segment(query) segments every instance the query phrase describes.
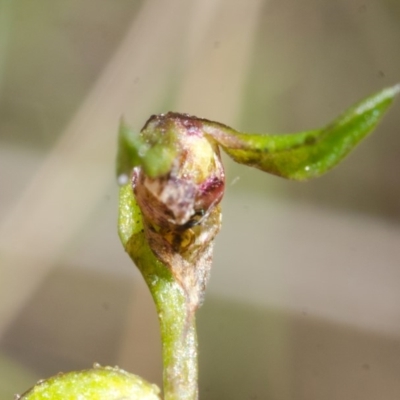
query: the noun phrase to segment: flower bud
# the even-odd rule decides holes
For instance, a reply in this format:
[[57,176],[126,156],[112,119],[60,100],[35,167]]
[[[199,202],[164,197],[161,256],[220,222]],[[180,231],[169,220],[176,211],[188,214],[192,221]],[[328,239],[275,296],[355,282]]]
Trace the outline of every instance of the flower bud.
[[203,120],[183,114],[170,113],[151,117],[141,131],[141,138],[147,147],[147,154],[161,144],[165,154],[174,154],[167,171],[159,175],[151,176],[143,166],[135,167],[133,175],[133,188],[135,196],[142,213],[146,238],[152,250],[161,261],[170,268],[174,276],[178,280],[188,296],[190,306],[195,310],[201,302],[211,265],[213,239],[220,229],[221,219],[219,204],[224,192],[224,172],[217,143],[203,132]]

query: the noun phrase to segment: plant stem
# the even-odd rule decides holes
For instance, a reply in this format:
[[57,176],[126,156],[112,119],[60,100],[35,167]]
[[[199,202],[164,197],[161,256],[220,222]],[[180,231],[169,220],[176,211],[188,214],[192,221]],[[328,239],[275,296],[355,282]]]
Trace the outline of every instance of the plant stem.
[[[162,277],[154,282],[154,277],[146,280],[150,288],[157,308],[160,325],[163,352],[163,376],[164,400],[194,400],[198,399],[198,388],[197,381],[198,377],[197,358],[197,338],[194,315],[189,315],[186,304],[186,300],[182,296],[182,289],[178,284]],[[151,285],[158,287],[154,290],[151,287]]]
[[[163,352],[163,383],[165,400],[194,400],[198,399],[197,370],[197,339],[194,314],[189,312],[185,295],[181,287],[172,276],[169,270],[158,260],[154,257],[150,265],[148,257],[145,265],[139,261],[135,261],[140,269],[153,297],[157,310],[159,319]],[[135,247],[138,248],[140,237],[135,237]],[[141,243],[144,249],[145,243]]]
[[194,314],[187,305],[187,298],[182,288],[173,276],[171,272],[154,254],[150,248],[143,232],[143,223],[140,210],[136,202],[129,184],[120,188],[119,223],[119,234],[125,249],[140,270],[151,292],[158,312],[163,350],[163,362],[164,400],[198,400],[197,339]]

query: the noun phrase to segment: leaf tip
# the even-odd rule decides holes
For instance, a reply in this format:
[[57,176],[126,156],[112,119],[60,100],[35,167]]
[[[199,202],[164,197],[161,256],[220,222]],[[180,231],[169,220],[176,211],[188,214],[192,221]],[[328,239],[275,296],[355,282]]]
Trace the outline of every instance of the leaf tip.
[[392,98],[392,99],[400,93],[400,83],[398,83],[394,85],[386,88],[381,91],[381,94],[383,98]]
[[393,96],[394,96],[398,95],[400,92],[400,83],[395,84],[392,88],[393,94]]

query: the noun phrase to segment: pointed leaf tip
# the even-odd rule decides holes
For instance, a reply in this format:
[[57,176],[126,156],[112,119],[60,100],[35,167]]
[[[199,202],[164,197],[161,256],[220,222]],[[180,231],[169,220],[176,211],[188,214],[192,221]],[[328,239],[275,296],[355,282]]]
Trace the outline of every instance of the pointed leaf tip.
[[[378,107],[387,105],[386,107],[391,104],[394,99],[400,92],[400,84],[397,84],[391,87],[388,87],[366,98],[351,108],[342,115],[347,118],[348,121],[353,115],[361,115],[378,108]],[[338,120],[341,118],[339,116]]]

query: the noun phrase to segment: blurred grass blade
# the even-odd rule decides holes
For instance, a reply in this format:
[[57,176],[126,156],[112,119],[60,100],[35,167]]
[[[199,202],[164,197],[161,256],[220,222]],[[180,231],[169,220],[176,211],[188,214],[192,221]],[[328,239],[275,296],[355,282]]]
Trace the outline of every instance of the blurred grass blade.
[[329,170],[337,164],[370,132],[374,129],[395,97],[400,91],[400,84],[385,89],[365,99],[351,108],[323,129],[284,135],[269,135],[240,133],[223,125],[210,122],[205,131],[215,138],[229,156],[239,163],[245,164],[285,178],[297,180],[305,180],[319,176]]

